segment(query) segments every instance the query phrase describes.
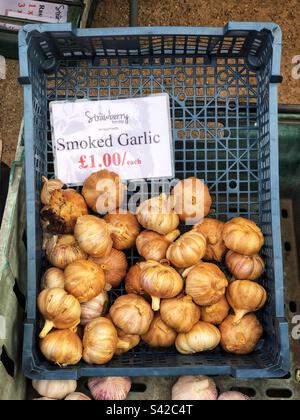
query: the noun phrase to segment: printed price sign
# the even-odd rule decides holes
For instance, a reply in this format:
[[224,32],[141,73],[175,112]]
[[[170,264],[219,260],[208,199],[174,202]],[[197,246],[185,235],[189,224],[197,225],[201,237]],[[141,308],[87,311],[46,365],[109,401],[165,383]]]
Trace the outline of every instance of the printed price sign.
[[68,6],[63,4],[55,3],[48,3],[43,1],[21,0],[0,0],[0,15],[43,22],[54,23],[63,23],[67,22],[68,16]]
[[68,184],[75,185],[82,185],[85,179],[92,173],[102,169],[106,169],[117,172],[123,180],[159,178],[174,178],[174,163],[171,131],[169,97],[166,93],[140,98],[114,100],[92,101],[81,100],[72,102],[50,102],[50,109],[55,169],[56,177]]

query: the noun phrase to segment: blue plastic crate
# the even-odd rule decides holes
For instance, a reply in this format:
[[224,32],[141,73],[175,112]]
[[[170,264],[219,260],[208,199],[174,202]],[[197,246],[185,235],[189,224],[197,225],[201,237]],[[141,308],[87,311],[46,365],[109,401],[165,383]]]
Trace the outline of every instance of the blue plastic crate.
[[[279,209],[277,85],[280,80],[281,32],[277,25],[268,23],[231,23],[223,28],[186,28],[180,27],[95,29],[77,30],[68,25],[29,25],[20,32],[20,52],[21,82],[24,86],[28,248],[27,319],[25,325],[23,356],[23,368],[26,376],[33,378],[63,378],[76,379],[83,376],[120,375],[138,376],[143,375],[175,375],[190,374],[231,375],[237,377],[278,377],[286,374],[289,367],[288,327],[284,317],[283,280]],[[47,362],[40,353],[37,339],[39,329],[36,301],[42,271],[45,266],[45,256],[41,249],[42,236],[39,215],[41,205],[39,196],[42,175],[53,177],[53,158],[48,106],[50,101],[56,100],[124,98],[166,92],[170,95],[171,114],[174,144],[176,178],[183,178],[195,175],[208,183],[213,199],[214,215],[224,221],[239,214],[260,223],[266,239],[263,254],[266,264],[266,272],[262,281],[269,294],[268,304],[259,315],[266,331],[255,353],[243,357],[226,354],[219,349],[213,352],[188,356],[180,355],[174,350],[154,350],[142,346],[114,359],[105,366],[90,366],[82,362],[78,366],[61,369]],[[128,257],[131,263],[135,261],[137,255],[131,252]],[[112,293],[112,299],[123,290]]]

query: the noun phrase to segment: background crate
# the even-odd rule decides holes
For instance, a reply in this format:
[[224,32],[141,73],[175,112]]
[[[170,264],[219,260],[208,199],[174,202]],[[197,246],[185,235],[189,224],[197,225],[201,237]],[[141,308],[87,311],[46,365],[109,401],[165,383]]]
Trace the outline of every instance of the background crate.
[[[277,88],[280,72],[281,31],[275,24],[235,23],[222,29],[204,28],[151,28],[76,30],[69,25],[29,25],[20,34],[21,81],[24,85],[27,201],[28,245],[28,297],[23,354],[23,364],[26,375],[32,378],[76,378],[93,375],[164,375],[199,374],[232,375],[238,377],[271,377],[282,376],[288,371],[289,361],[288,328],[284,316],[282,262],[280,239],[278,167]],[[224,220],[238,215],[247,216],[261,225],[266,239],[263,254],[267,269],[261,281],[269,293],[268,303],[260,315],[266,333],[253,355],[241,357],[226,354],[220,350],[190,357],[177,354],[174,350],[150,350],[143,345],[104,366],[88,366],[82,362],[79,366],[59,369],[45,361],[38,349],[38,318],[36,308],[36,298],[42,271],[45,267],[45,257],[41,250],[41,230],[39,222],[41,175],[53,176],[53,158],[48,108],[49,101],[56,100],[120,98],[167,92],[171,99],[171,115],[174,141],[176,177],[181,178],[194,175],[207,180],[214,202],[214,215]],[[129,257],[132,263],[138,256],[132,252]],[[122,289],[110,294],[113,300]]]

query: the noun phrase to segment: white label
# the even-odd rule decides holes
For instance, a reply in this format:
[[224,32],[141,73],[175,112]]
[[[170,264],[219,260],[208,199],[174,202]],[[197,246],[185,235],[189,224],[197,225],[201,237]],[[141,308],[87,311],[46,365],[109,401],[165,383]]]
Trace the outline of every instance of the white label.
[[30,20],[34,20],[43,22],[54,23],[63,23],[67,22],[68,18],[68,6],[63,4],[55,3],[49,3],[41,1],[35,1],[29,0],[25,1],[19,0],[0,0],[0,15],[23,19]]
[[172,178],[174,175],[172,139],[171,133],[169,95],[164,94],[145,97],[116,100],[89,101],[83,100],[71,102],[50,102],[50,108],[56,177],[60,179],[67,184],[76,185],[82,185],[84,181],[91,173],[103,169],[107,169],[118,173],[123,180],[129,180],[147,178]]

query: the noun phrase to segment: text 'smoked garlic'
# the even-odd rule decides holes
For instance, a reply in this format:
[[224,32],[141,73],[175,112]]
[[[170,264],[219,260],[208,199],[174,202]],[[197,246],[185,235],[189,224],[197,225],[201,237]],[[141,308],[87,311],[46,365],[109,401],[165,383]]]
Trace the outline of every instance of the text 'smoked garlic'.
[[214,325],[199,321],[190,331],[186,333],[182,333],[178,334],[175,344],[177,349],[179,353],[184,354],[193,354],[212,350],[216,348],[219,344],[221,339],[221,335],[219,330]]
[[205,236],[207,242],[206,251],[204,257],[205,260],[212,261],[218,261],[218,262],[222,261],[226,251],[226,247],[222,235],[225,223],[219,220],[210,218],[204,218],[200,223],[194,226],[195,230],[201,233]]
[[158,347],[170,347],[174,345],[177,335],[177,334],[174,330],[164,323],[159,314],[156,314],[152,321],[148,331],[143,335],[142,334],[142,339],[151,347],[157,348]]
[[141,295],[145,295],[146,293],[143,289],[141,283],[141,272],[142,272],[141,268],[140,263],[137,263],[131,267],[128,271],[125,280],[125,289],[128,294],[135,293],[133,294]]
[[181,376],[177,381],[172,388],[172,400],[182,400],[180,401],[197,400],[206,401],[213,400],[217,400],[218,394],[215,382],[211,378],[204,376]]
[[225,262],[226,260],[226,265],[233,277],[239,280],[257,280],[263,273],[265,269],[265,265],[263,259],[258,255],[249,256],[245,255],[239,254],[233,251],[228,251],[226,255]]
[[67,395],[72,393],[76,390],[77,386],[77,382],[74,380],[32,380],[32,386],[38,393],[40,395],[47,398],[60,400],[64,399]]
[[203,306],[201,309],[201,320],[205,322],[210,323],[217,326],[221,324],[228,315],[230,310],[230,307],[225,296],[223,296],[218,302],[210,306]]
[[172,244],[169,247],[166,254],[167,259],[177,268],[185,268],[190,267],[195,264],[199,262],[204,256],[206,251],[206,241],[205,236],[193,229],[188,232],[184,234]]
[[141,227],[139,224],[135,215],[129,212],[123,210],[117,209],[117,210],[104,216],[104,220],[111,226],[115,229],[111,232],[111,237],[113,241],[113,247],[118,250],[123,250],[128,249],[134,246],[136,239],[139,234]]
[[177,229],[165,235],[161,235],[157,233],[152,231],[146,230],[140,233],[136,240],[136,245],[138,252],[141,256],[147,260],[151,260],[160,261],[166,258],[166,253],[168,248],[173,241],[177,239],[181,232]]
[[128,266],[127,259],[125,253],[119,250],[112,248],[111,252],[106,256],[99,258],[89,257],[89,259],[97,264],[104,271],[106,283],[110,284],[113,287],[118,287],[124,278],[125,278]]
[[88,379],[88,387],[92,395],[95,400],[126,400],[126,399],[131,388],[131,379],[128,377],[96,377]]
[[181,295],[174,298],[168,299],[164,299],[161,301],[160,312],[161,317],[164,323],[173,329],[178,333],[186,332],[190,331],[195,324],[200,320],[201,315],[201,311],[200,307],[195,304],[190,296],[185,296]]
[[89,322],[96,318],[98,318],[105,315],[108,309],[109,304],[109,300],[108,293],[105,291],[99,294],[99,295],[85,303],[81,304],[81,316],[80,323],[82,326],[86,326]]
[[43,176],[42,178],[43,186],[41,192],[41,200],[42,204],[47,205],[48,205],[50,200],[51,194],[54,190],[59,190],[63,188],[64,184],[61,180],[57,179],[52,179],[48,180],[47,178]]
[[44,274],[41,281],[41,288],[44,289],[56,288],[60,288],[64,289],[64,281],[65,279],[63,270],[53,267],[47,270]]
[[69,264],[77,260],[87,259],[87,254],[81,249],[78,243],[73,235],[55,235],[47,241],[46,248],[46,253],[48,261],[55,267],[63,269]]
[[44,338],[40,339],[40,348],[42,353],[46,359],[60,366],[64,366],[75,365],[81,360],[82,356],[82,344],[80,339],[77,334],[69,330],[56,330],[51,332]]

